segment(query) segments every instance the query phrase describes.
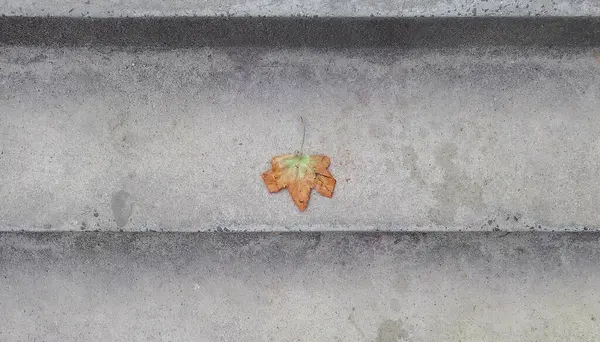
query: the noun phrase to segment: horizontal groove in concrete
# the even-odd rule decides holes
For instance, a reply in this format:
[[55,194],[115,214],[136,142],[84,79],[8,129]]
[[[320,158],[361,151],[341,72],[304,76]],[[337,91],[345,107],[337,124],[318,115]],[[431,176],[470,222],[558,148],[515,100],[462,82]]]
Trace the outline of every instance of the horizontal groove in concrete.
[[[161,50],[109,48],[52,48],[12,46],[0,48],[0,230],[172,230],[176,231],[241,230],[589,230],[600,228],[600,168],[600,115],[600,60],[595,49],[348,49],[342,50],[320,49],[216,48]],[[328,154],[332,159],[331,171],[339,180],[332,200],[314,194],[306,212],[299,213],[285,192],[269,196],[260,177],[274,155],[293,152],[300,146],[300,115],[307,121],[306,152]]]
[[600,15],[600,3],[595,0],[514,0],[510,1],[496,0],[327,0],[274,0],[179,0],[175,1],[139,0],[88,1],[70,0],[1,0],[0,5],[0,15],[50,16],[91,17],[135,17],[158,16],[216,16],[220,15],[233,16],[324,16],[328,17],[343,16],[359,17],[374,16],[390,17],[437,16],[574,16],[585,16]]
[[161,234],[89,233],[0,234],[0,316],[2,320],[0,340],[109,341],[153,340],[248,341],[498,341],[600,341],[600,302],[597,297],[600,286],[600,242],[598,233],[558,234],[529,233],[389,234],[305,233],[295,234]]
[[518,46],[560,46],[581,47],[600,46],[600,17],[474,18],[296,18],[273,17],[243,18],[203,17],[100,18],[37,17],[0,17],[0,44],[58,46],[128,46],[177,48],[211,46],[334,47],[460,47],[513,45]]

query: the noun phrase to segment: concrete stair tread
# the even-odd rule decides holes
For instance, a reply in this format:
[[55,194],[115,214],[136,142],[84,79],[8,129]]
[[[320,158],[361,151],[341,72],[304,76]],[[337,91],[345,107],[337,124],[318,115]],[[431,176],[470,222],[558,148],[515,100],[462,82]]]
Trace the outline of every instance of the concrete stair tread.
[[[596,205],[600,200],[599,148],[600,64],[594,48],[552,48],[401,49],[211,48],[163,50],[116,48],[57,48],[7,46],[0,48],[0,129],[2,136],[0,163],[0,230],[67,230],[196,231],[219,230],[277,231],[294,230],[509,230],[597,230],[600,220]],[[300,142],[300,115],[307,121],[306,152],[326,154],[332,158],[331,170],[339,182],[332,200],[313,194],[307,212],[299,213],[285,192],[269,196],[260,177],[274,155],[295,152]]]

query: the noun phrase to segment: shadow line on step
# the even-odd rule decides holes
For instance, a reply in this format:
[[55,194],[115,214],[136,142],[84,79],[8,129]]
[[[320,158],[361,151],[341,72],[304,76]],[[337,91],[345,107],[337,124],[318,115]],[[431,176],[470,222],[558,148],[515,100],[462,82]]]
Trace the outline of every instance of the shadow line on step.
[[548,17],[428,18],[349,18],[337,17],[325,18],[303,17],[169,17],[113,18],[30,17],[5,16],[0,18],[0,45],[85,46],[121,46],[167,48],[182,48],[212,46],[316,47],[325,48],[390,47],[423,48],[495,46],[584,47],[600,46],[600,17]]

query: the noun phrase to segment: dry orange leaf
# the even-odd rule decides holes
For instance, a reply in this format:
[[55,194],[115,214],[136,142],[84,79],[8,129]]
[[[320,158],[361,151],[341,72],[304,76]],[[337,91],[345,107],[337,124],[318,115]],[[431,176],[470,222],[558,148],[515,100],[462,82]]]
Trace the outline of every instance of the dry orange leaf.
[[277,192],[286,187],[296,205],[302,212],[306,209],[310,196],[311,190],[315,187],[317,192],[326,197],[332,197],[336,181],[328,169],[330,162],[329,157],[321,155],[311,156],[300,154],[288,154],[277,156],[272,158],[272,166],[270,170],[262,173],[262,177],[267,187],[268,191],[272,193]]

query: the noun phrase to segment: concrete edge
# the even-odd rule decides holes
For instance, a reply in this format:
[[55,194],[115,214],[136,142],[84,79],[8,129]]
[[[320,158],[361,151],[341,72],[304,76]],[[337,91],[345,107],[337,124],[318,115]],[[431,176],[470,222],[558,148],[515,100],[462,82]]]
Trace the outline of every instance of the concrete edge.
[[10,246],[13,251],[38,251],[49,245],[62,245],[63,251],[85,252],[100,246],[107,250],[136,252],[141,251],[138,247],[143,245],[145,251],[157,249],[174,251],[192,249],[202,254],[221,251],[225,249],[236,250],[243,253],[248,252],[247,246],[260,246],[262,250],[289,251],[296,249],[304,250],[303,245],[310,245],[316,248],[320,245],[331,245],[337,248],[365,247],[376,251],[378,246],[382,247],[400,243],[417,247],[424,241],[431,241],[443,248],[455,245],[479,244],[483,241],[497,241],[498,246],[513,246],[523,243],[541,246],[554,246],[575,243],[598,244],[600,240],[600,232],[484,232],[480,231],[464,232],[451,231],[447,232],[332,232],[165,232],[36,232],[27,232],[0,232],[0,247]]
[[423,18],[343,17],[318,18],[312,17],[153,17],[131,18],[90,18],[2,16],[0,20],[0,44],[9,45],[78,46],[125,46],[179,48],[209,46],[254,46],[347,48],[358,47],[429,47],[433,48],[471,46],[543,46],[547,47],[600,46],[600,17],[488,17],[484,18],[470,17]]
[[517,0],[513,1],[491,0],[397,0],[393,1],[379,0],[375,1],[345,0],[307,0],[303,1],[289,0],[206,0],[202,1],[186,0],[179,0],[175,2],[122,0],[105,1],[47,0],[4,0],[0,12],[8,15],[88,17],[133,17],[156,16],[209,16],[213,15],[238,16],[254,16],[258,15],[283,16],[315,15],[328,17],[345,16],[375,16],[388,17],[439,16],[448,17],[461,16],[466,17],[511,16],[553,16],[600,15],[600,7],[596,0],[558,1],[540,0]]

